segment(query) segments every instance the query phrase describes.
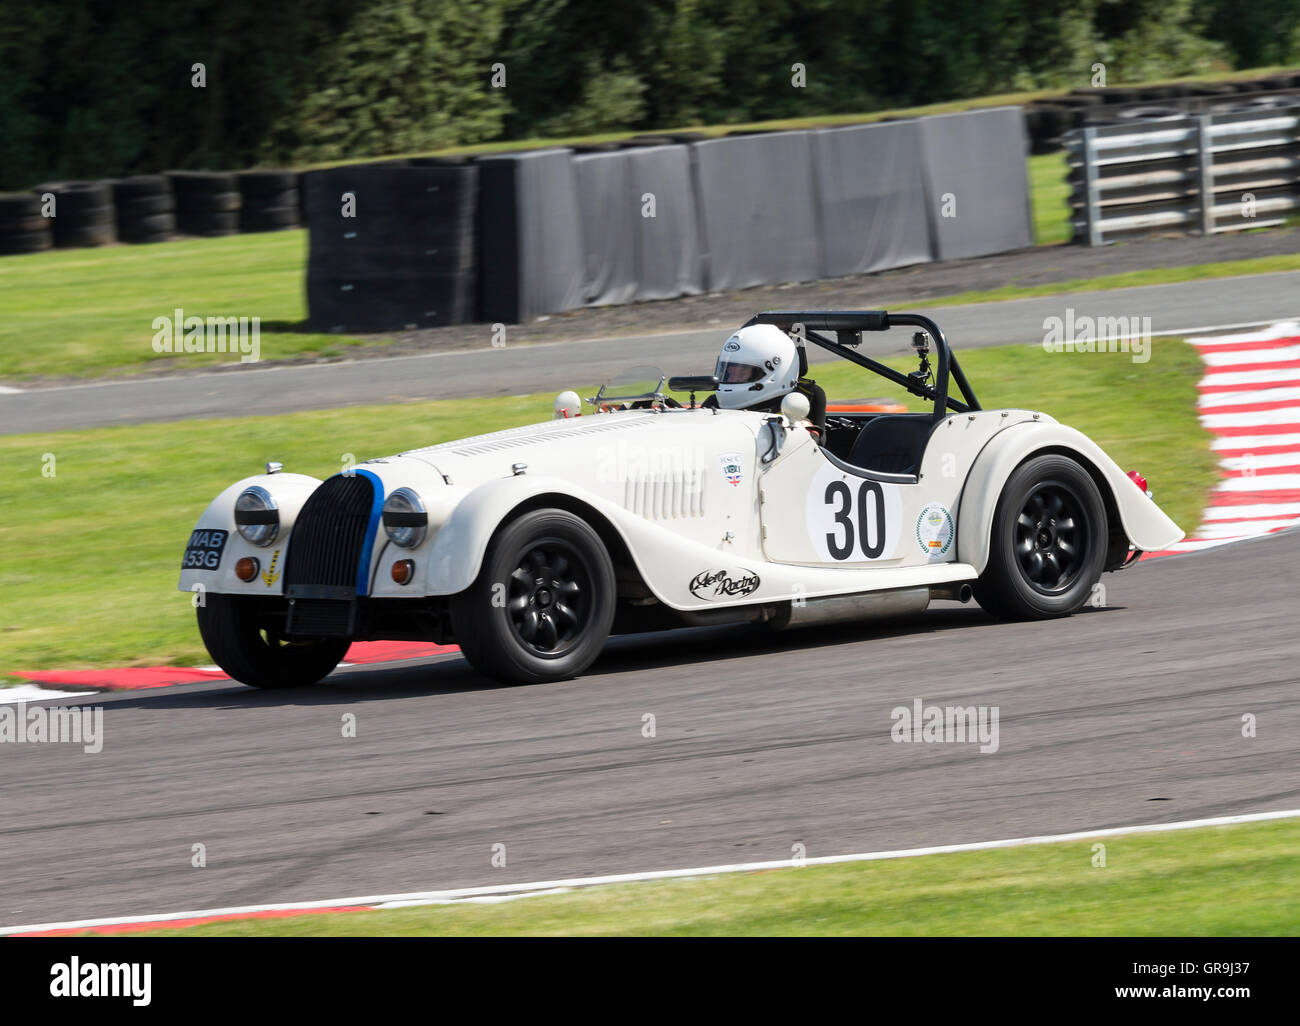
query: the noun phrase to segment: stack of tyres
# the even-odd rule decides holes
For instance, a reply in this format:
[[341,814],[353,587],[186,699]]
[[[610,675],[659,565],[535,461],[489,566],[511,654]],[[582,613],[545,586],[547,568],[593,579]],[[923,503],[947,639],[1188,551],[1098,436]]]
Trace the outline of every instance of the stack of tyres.
[[233,235],[239,233],[241,197],[235,174],[191,171],[168,171],[167,175],[175,195],[177,227],[182,233],[208,237]]
[[118,236],[121,241],[131,243],[151,243],[165,241],[176,233],[175,199],[169,180],[163,175],[142,175],[117,180],[112,183]]
[[34,193],[0,193],[0,254],[30,253],[50,249],[53,244],[50,219],[42,217],[40,197]]
[[240,210],[240,230],[246,233],[276,231],[299,227],[300,214],[299,176],[293,170],[243,171],[237,176],[242,202]]
[[472,164],[411,167],[345,167],[307,173],[303,177],[310,235],[307,286],[310,325],[317,331],[372,332],[408,330],[468,322],[474,317],[476,277],[475,214],[479,168]]
[[113,195],[110,181],[89,182],[73,181],[39,185],[34,190],[42,200],[51,195],[53,199],[51,226],[55,247],[91,247],[109,244],[115,241]]

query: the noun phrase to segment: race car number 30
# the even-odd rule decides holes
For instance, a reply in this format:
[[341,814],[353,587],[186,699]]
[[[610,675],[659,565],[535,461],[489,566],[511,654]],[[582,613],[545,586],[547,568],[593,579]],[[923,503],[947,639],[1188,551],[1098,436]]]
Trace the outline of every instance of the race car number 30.
[[900,533],[901,501],[898,486],[846,474],[829,465],[814,475],[807,494],[805,512],[810,541],[823,560],[838,562],[890,559],[895,553]]
[[223,530],[198,529],[192,532],[183,558],[182,569],[216,570],[219,566],[223,549],[229,533]]

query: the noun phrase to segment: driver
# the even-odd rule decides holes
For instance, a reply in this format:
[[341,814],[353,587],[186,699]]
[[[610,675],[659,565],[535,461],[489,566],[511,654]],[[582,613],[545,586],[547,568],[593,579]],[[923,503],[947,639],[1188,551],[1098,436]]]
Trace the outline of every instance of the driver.
[[788,334],[773,324],[756,324],[740,328],[722,346],[715,374],[719,382],[716,392],[704,402],[704,406],[715,406],[725,409],[745,409],[779,413],[782,397],[796,389],[809,399],[810,407],[809,419],[815,427],[814,435],[820,440],[825,434],[826,394],[812,379],[800,376],[801,354]]

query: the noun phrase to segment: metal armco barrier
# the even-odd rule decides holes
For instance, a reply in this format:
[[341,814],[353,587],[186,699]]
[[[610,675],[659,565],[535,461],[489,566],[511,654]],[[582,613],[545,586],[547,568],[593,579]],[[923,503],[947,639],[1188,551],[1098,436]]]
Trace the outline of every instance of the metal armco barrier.
[[1071,198],[1075,239],[1099,246],[1141,232],[1164,231],[1215,233],[1284,224],[1289,214],[1300,209],[1300,105],[1292,107],[1235,112],[1207,113],[1131,124],[1091,126],[1066,133],[1066,145],[1073,189]]

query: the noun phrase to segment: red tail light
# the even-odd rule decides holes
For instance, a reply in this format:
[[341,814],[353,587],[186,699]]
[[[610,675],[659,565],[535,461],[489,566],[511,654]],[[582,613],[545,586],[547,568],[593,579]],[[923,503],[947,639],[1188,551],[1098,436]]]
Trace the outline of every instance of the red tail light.
[[1126,475],[1150,498],[1151,492],[1149,489],[1147,480],[1137,471],[1131,471]]

